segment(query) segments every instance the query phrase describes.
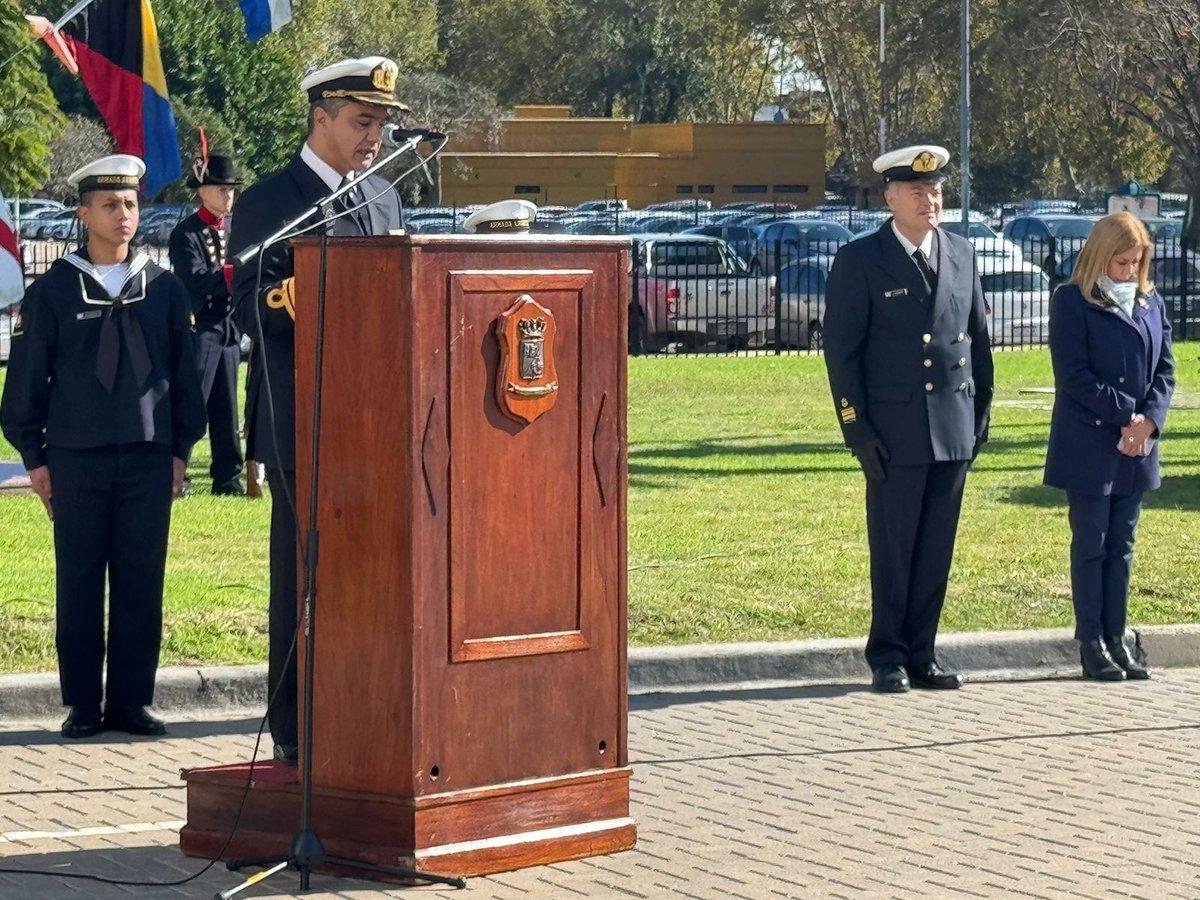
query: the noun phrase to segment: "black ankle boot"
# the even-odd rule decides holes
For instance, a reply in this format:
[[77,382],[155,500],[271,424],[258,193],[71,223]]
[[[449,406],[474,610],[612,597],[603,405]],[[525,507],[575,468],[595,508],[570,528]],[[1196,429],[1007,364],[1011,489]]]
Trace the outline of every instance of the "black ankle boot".
[[1131,680],[1146,680],[1151,677],[1150,670],[1145,666],[1138,662],[1130,652],[1124,640],[1122,635],[1104,637],[1104,641],[1112,661],[1125,671],[1127,678]]
[[1084,677],[1105,681],[1121,681],[1126,679],[1126,671],[1113,660],[1102,639],[1098,638],[1093,640],[1080,642],[1080,655]]

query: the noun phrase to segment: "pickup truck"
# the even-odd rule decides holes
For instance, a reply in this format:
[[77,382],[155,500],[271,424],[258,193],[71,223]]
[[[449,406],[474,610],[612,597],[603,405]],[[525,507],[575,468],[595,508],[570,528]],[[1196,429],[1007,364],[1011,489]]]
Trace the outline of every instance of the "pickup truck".
[[649,233],[632,235],[630,327],[632,352],[657,352],[672,345],[693,350],[712,343],[727,349],[761,348],[774,340],[776,320],[775,276],[750,276],[744,263],[718,238],[695,234],[675,235]]

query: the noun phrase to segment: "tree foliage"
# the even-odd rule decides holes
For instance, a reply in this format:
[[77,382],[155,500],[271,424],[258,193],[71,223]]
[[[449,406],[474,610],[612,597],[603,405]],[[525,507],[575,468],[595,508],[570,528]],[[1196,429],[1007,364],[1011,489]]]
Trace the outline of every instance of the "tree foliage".
[[[826,125],[830,169],[852,189],[876,184],[870,161],[880,152],[880,118],[888,147],[927,140],[957,149],[959,126],[959,3],[945,0],[886,0],[886,56],[880,64],[878,0],[436,0],[299,0],[292,25],[251,45],[245,38],[241,14],[233,0],[154,0],[164,61],[184,156],[195,152],[199,126],[204,126],[212,151],[233,154],[249,180],[283,164],[303,137],[305,103],[297,84],[306,72],[340,58],[380,53],[396,58],[405,74],[400,85],[417,121],[450,132],[494,130],[504,108],[527,103],[568,104],[579,115],[626,116],[638,122],[748,121],[763,105],[781,99],[794,116]],[[973,194],[986,204],[1034,194],[1082,198],[1128,181],[1176,177],[1200,200],[1200,0],[972,0]],[[0,189],[25,190],[46,181],[51,140],[64,128],[37,68],[41,63],[62,111],[99,121],[89,97],[53,56],[37,46],[0,74]],[[0,51],[27,37],[15,0],[0,0]],[[436,164],[407,183],[409,192],[436,200],[440,173]],[[785,76],[809,86],[779,98]],[[61,12],[72,0],[44,0],[43,14]]]
[[0,192],[8,196],[27,195],[44,182],[49,174],[50,144],[61,132],[65,124],[42,71],[42,46],[29,44],[32,34],[16,0],[0,0],[0,63],[8,62],[0,72]]

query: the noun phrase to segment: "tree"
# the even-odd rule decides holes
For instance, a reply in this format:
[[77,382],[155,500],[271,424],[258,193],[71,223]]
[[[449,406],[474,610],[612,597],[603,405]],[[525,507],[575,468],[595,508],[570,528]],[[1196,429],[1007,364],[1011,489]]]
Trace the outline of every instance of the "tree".
[[34,37],[16,0],[0,0],[0,63],[8,62],[0,72],[0,192],[8,196],[27,196],[42,185],[48,175],[51,144],[66,125],[42,70],[42,57],[45,52],[42,44],[27,46]]
[[103,125],[93,119],[80,115],[67,116],[65,131],[52,143],[50,157],[51,162],[49,177],[44,186],[44,191],[48,196],[64,201],[76,195],[75,189],[66,181],[69,175],[88,163],[102,156],[116,152],[112,137]]
[[[410,106],[412,119],[447,135],[482,135],[490,142],[495,140],[501,114],[494,95],[484,88],[434,73],[409,73],[401,75],[397,83],[397,94]],[[402,184],[408,197],[414,201],[422,194],[427,195],[430,205],[440,205],[442,177],[441,158],[435,155],[429,163]]]
[[1173,150],[1184,175],[1191,201],[1185,232],[1189,247],[1200,247],[1200,0],[1060,0],[1052,3],[1045,0],[1041,16],[1052,28],[1048,48],[1071,59],[1080,77],[1101,96],[1133,120],[1143,123]]

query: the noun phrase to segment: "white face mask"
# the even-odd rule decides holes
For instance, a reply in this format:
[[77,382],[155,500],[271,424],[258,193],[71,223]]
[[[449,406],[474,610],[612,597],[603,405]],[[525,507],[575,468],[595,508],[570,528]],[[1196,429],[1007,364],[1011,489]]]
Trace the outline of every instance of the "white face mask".
[[1104,292],[1110,295],[1124,308],[1131,308],[1137,296],[1138,281],[1122,282],[1115,282],[1106,275],[1101,275],[1097,282],[1097,286]]

